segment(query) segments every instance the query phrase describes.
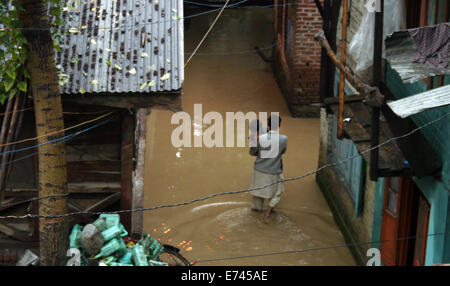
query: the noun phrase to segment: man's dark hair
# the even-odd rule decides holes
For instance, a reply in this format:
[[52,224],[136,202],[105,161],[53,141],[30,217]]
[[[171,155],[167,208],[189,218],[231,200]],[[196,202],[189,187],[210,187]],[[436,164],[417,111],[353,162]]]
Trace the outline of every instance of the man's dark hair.
[[[281,126],[281,122],[282,120],[280,116],[276,115],[271,115],[268,120],[268,126],[270,130],[272,130],[277,131],[280,126]],[[272,128],[272,121],[273,120],[274,125]]]

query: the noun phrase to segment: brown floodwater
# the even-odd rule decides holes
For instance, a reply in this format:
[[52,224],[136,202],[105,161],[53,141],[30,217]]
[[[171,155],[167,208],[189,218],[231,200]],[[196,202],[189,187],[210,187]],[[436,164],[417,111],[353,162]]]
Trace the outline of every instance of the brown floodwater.
[[[199,265],[355,265],[350,252],[347,247],[297,253],[205,262],[203,260],[317,248],[344,244],[344,238],[335,223],[330,210],[315,181],[314,175],[298,181],[285,182],[285,191],[278,206],[267,223],[262,220],[263,214],[250,211],[251,195],[247,193],[222,196],[184,206],[144,212],[144,231],[166,243],[181,247],[182,254],[192,261],[200,259]],[[317,168],[319,141],[319,120],[292,118],[273,76],[270,64],[265,62],[256,53],[226,55],[221,54],[253,50],[254,46],[264,47],[273,44],[273,13],[270,8],[226,10],[199,51],[201,55],[194,57],[187,67],[183,93],[183,109],[193,117],[194,104],[202,104],[203,114],[213,110],[225,116],[225,112],[279,112],[282,118],[281,133],[288,135],[288,147],[284,159],[284,174],[286,178],[300,175]],[[245,189],[249,187],[254,158],[249,155],[248,148],[174,148],[171,143],[171,133],[178,125],[171,125],[172,111],[153,110],[148,117],[144,208],[165,204],[179,203],[216,193]],[[192,51],[213,21],[216,13],[194,18],[189,30],[185,33],[185,51]],[[215,56],[203,56],[204,52],[220,54]]]

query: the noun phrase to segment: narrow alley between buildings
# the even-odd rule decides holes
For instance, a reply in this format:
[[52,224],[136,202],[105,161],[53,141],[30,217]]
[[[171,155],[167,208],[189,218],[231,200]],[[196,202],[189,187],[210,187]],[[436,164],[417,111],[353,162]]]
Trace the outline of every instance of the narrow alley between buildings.
[[[184,256],[200,265],[355,265],[348,247],[344,247],[317,251],[226,260],[206,261],[223,258],[326,247],[345,244],[344,238],[335,223],[330,210],[312,175],[301,180],[284,183],[286,190],[269,222],[264,224],[262,214],[251,211],[251,196],[247,193],[217,197],[190,205],[144,212],[144,231],[166,243],[180,247]],[[280,131],[289,137],[287,152],[284,156],[284,174],[286,178],[301,175],[317,168],[319,141],[319,118],[292,118],[274,78],[271,65],[254,52],[254,47],[267,48],[263,51],[269,58],[274,37],[273,30],[273,9],[256,8],[252,9],[227,9],[186,69],[186,76],[183,92],[183,109],[193,117],[194,104],[202,104],[203,114],[213,110],[225,116],[225,112],[278,112],[283,120]],[[250,187],[254,157],[249,156],[248,148],[174,148],[171,143],[171,134],[176,126],[171,124],[172,111],[155,110],[148,116],[144,207],[183,202],[216,193],[245,189]],[[216,16],[211,14],[194,18],[185,34],[185,53],[192,52]]]

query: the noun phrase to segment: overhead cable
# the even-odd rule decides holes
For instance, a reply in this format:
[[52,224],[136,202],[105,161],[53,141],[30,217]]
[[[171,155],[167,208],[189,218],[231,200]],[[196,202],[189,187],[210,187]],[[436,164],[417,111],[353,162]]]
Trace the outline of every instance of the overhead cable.
[[90,215],[113,214],[130,213],[156,210],[163,208],[172,208],[191,204],[220,196],[236,194],[245,193],[266,188],[275,184],[292,181],[299,180],[311,175],[319,172],[324,169],[344,163],[355,158],[360,157],[364,154],[373,150],[379,148],[396,140],[408,137],[424,128],[429,126],[450,116],[450,112],[421,126],[403,135],[396,137],[394,137],[378,145],[368,149],[358,154],[349,157],[343,160],[333,163],[327,164],[315,170],[299,176],[275,181],[269,184],[258,187],[251,188],[234,191],[218,193],[180,203],[161,205],[153,207],[132,209],[107,212],[89,212],[83,211],[57,215],[48,215],[50,216],[28,214],[20,216],[0,216],[0,219],[15,219],[38,218],[45,218],[50,219],[74,216],[77,215]]

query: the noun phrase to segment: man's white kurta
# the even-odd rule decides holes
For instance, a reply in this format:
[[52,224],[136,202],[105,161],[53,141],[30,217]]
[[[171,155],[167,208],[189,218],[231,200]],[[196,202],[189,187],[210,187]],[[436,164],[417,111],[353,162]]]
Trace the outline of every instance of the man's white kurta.
[[284,180],[284,177],[282,173],[278,174],[269,174],[260,172],[256,170],[253,170],[251,187],[253,188],[265,186],[271,184],[271,186],[266,187],[259,190],[251,191],[250,194],[254,196],[269,199],[271,199],[269,203],[270,207],[275,207],[278,203],[282,194],[284,191],[284,182],[277,183],[273,183],[279,181]]

